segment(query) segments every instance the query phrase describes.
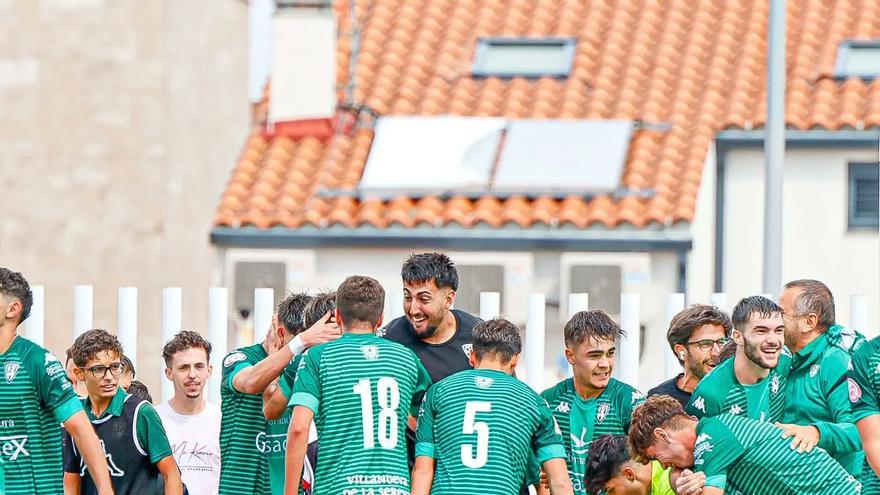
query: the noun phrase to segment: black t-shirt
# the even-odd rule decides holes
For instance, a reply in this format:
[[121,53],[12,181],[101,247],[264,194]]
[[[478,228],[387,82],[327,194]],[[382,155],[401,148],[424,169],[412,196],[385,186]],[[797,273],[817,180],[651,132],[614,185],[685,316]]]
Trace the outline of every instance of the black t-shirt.
[[410,322],[404,316],[391,321],[386,327],[378,331],[378,335],[401,344],[412,350],[418,357],[430,376],[434,384],[455,372],[471,369],[469,358],[472,344],[473,328],[482,321],[477,317],[466,312],[452,309],[456,322],[456,331],[452,338],[445,343],[437,344],[426,343],[419,338]]
[[678,376],[662,383],[648,391],[647,396],[649,397],[655,395],[667,395],[679,401],[685,408],[691,399],[692,393],[680,389],[677,385],[677,380],[683,377],[683,374],[679,374]]

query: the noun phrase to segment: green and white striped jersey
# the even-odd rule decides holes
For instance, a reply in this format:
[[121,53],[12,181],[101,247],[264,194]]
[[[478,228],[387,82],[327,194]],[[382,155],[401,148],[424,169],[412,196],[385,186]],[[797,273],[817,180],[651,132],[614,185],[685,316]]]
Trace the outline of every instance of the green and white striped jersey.
[[730,414],[724,414],[701,419],[696,428],[697,437],[694,450],[694,470],[706,473],[706,486],[723,489],[725,494],[737,495],[859,495],[860,484],[823,449],[817,448],[808,453],[799,453],[790,447],[791,440],[782,438],[781,429],[769,423]]
[[539,464],[554,458],[566,458],[561,435],[551,412],[544,399],[520,381],[500,371],[477,369],[458,372],[442,380],[430,389],[420,411],[416,440],[416,456],[427,456],[436,460],[432,495],[455,495],[469,493],[478,493],[488,495],[517,495],[525,479],[531,456],[536,456]]
[[62,481],[63,477],[61,430],[59,424],[83,409],[81,403],[68,380],[63,366],[53,354],[27,339],[16,337],[8,350],[0,356],[0,364],[4,372],[4,379],[0,379],[0,472],[0,479],[5,478],[0,486],[0,492],[9,495],[60,495],[63,491]]
[[221,410],[222,414],[220,436],[221,462],[221,474],[219,488],[219,495],[264,495],[270,493],[269,477],[267,457],[263,451],[265,447],[260,437],[265,436],[266,424],[262,409],[263,403],[261,394],[251,395],[236,391],[232,385],[234,376],[243,369],[255,365],[267,356],[262,344],[256,344],[251,346],[240,348],[228,354],[223,361],[221,384]]
[[[853,356],[847,385],[854,421],[859,421],[873,415],[880,415],[880,337],[876,337],[862,345]],[[863,485],[862,495],[880,495],[880,479],[865,459],[862,467],[861,478]]]
[[400,344],[369,334],[344,333],[338,340],[309,349],[302,360],[296,375],[291,405],[307,407],[314,412],[320,445],[313,488],[313,495],[364,494],[409,495],[410,481],[404,433],[408,414],[416,415],[422,398],[430,383],[429,375],[413,352]]

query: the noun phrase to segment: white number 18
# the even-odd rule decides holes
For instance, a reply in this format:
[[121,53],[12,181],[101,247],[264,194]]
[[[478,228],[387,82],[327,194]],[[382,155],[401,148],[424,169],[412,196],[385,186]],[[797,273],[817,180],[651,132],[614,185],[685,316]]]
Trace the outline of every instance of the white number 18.
[[[377,380],[376,389],[380,410],[378,417],[378,440],[381,447],[387,449],[394,449],[398,443],[398,417],[397,410],[399,406],[399,386],[394,378],[384,377]],[[373,407],[371,383],[369,379],[361,379],[353,388],[354,393],[360,395],[362,411],[362,421],[364,444],[365,449],[375,448],[373,416]]]

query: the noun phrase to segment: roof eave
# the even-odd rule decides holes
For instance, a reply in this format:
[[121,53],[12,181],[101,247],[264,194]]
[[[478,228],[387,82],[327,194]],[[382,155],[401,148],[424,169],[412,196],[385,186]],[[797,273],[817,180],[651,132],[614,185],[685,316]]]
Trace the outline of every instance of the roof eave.
[[[786,130],[786,144],[795,147],[809,147],[876,146],[880,137],[880,127],[862,130],[852,129],[829,130],[825,129],[797,130],[793,129]],[[716,140],[726,146],[753,146],[763,144],[765,137],[764,129],[752,130],[729,129],[716,133]]]

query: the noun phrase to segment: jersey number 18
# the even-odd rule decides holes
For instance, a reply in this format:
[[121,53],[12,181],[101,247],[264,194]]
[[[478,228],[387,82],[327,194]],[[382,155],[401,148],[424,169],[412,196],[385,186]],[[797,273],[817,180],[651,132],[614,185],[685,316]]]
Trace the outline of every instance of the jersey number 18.
[[[381,447],[387,449],[393,449],[397,447],[398,441],[398,416],[397,411],[400,402],[398,382],[393,378],[383,377],[377,380],[376,390],[380,411],[378,415],[378,442]],[[365,450],[375,448],[373,403],[371,383],[369,379],[361,379],[353,388],[353,392],[360,396],[362,411],[362,425]]]

